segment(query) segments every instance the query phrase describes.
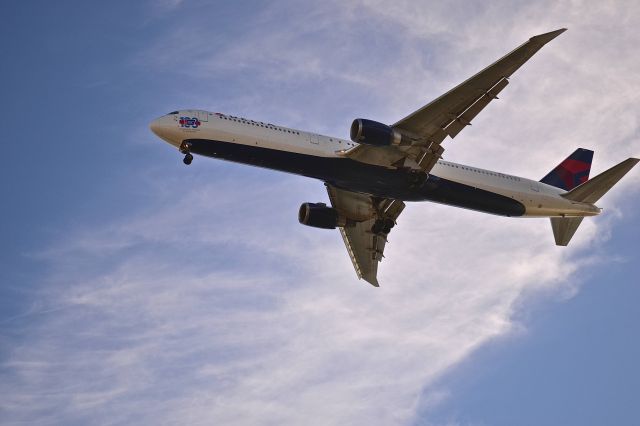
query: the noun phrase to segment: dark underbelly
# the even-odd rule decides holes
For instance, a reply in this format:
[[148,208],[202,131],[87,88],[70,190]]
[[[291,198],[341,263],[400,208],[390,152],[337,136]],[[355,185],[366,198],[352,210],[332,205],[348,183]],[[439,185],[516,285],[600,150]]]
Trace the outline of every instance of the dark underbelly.
[[191,139],[191,152],[215,158],[287,172],[322,180],[342,189],[368,194],[379,197],[398,199],[405,201],[431,201],[504,216],[522,216],[526,208],[519,202],[508,197],[430,175],[427,181],[420,188],[410,186],[407,170],[391,169],[359,162],[346,158],[328,158],[233,143],[198,139]]

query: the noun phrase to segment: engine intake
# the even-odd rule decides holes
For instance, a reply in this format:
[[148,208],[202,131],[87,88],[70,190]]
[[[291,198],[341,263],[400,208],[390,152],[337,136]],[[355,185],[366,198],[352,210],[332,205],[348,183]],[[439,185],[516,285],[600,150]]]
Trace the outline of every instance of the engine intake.
[[338,214],[336,210],[330,207],[328,207],[323,203],[304,203],[300,206],[298,218],[300,223],[308,226],[325,229],[334,229],[339,226],[345,226],[346,220]]
[[350,136],[351,140],[357,143],[378,146],[382,146],[399,145],[404,142],[408,142],[404,136],[399,132],[388,126],[382,123],[366,119],[357,118],[353,122],[350,131]]

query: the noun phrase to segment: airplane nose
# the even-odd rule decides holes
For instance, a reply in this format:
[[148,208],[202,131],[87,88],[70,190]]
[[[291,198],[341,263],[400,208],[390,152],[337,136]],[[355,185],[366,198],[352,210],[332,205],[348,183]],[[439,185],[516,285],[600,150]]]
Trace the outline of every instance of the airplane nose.
[[152,121],[149,126],[150,130],[159,137],[162,137],[161,132],[162,126],[161,122],[163,118],[159,118],[157,119]]
[[171,115],[166,115],[152,121],[149,125],[150,130],[157,136],[161,139],[170,144],[178,147],[182,141],[181,135],[177,128],[177,124]]

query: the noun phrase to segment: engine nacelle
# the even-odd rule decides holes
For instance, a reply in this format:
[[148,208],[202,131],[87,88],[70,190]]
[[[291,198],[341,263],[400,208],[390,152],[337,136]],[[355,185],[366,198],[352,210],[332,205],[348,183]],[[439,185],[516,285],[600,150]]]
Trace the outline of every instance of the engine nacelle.
[[334,229],[339,226],[345,226],[346,223],[346,219],[339,215],[337,211],[323,203],[304,203],[300,206],[299,213],[299,222],[302,224],[318,228],[329,229]]
[[357,118],[353,122],[350,131],[350,136],[351,140],[357,143],[378,146],[400,145],[403,141],[407,142],[405,137],[401,133],[382,123],[366,119]]

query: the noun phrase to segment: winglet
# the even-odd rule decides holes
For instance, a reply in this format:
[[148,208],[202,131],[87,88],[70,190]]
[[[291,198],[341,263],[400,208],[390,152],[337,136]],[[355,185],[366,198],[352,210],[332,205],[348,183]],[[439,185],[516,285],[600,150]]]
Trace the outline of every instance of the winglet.
[[546,44],[567,30],[567,28],[562,28],[557,30],[542,34],[531,37],[529,41],[534,42],[538,42],[542,44]]

